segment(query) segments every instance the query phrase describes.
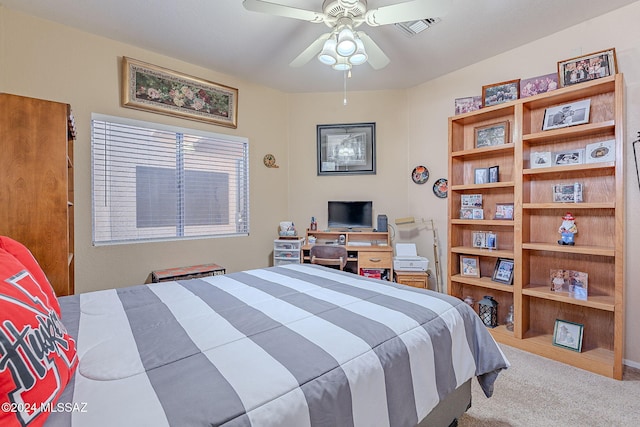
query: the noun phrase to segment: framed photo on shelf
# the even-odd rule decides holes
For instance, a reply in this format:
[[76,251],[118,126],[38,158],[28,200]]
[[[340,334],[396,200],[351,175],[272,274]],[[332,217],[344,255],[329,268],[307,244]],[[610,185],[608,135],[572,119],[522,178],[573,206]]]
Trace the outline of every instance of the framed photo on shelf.
[[486,248],[492,250],[496,250],[497,248],[497,236],[496,234],[491,232],[487,232],[486,235]]
[[583,201],[582,190],[582,183],[577,183],[565,184],[557,184],[553,185],[553,202],[558,203],[580,203]]
[[492,278],[493,281],[509,285],[512,285],[513,281],[514,265],[514,260],[505,258],[498,258],[495,267]]
[[523,98],[543,93],[554,90],[558,88],[558,77],[557,73],[553,73],[526,79],[523,79],[520,83],[520,97]]
[[482,194],[462,194],[461,197],[461,208],[482,208]]
[[460,274],[463,276],[480,278],[480,270],[479,257],[475,256],[461,255],[460,258]]
[[376,123],[355,123],[353,124],[339,124],[317,125],[317,175],[341,175],[364,174],[376,174]]
[[504,121],[502,122],[485,126],[475,127],[475,147],[477,148],[501,145],[505,144],[509,142],[509,121]]
[[554,328],[553,339],[553,345],[565,348],[577,352],[581,352],[582,346],[584,325],[559,319],[556,319]]
[[491,183],[494,183],[499,182],[499,166],[493,166],[488,168],[489,181],[487,182]]
[[503,103],[519,99],[520,78],[495,84],[487,85],[483,86],[482,91],[482,95],[483,107],[486,107]]
[[543,131],[561,128],[588,123],[589,123],[590,104],[591,100],[589,98],[571,103],[547,108],[545,111],[542,129]]
[[481,96],[469,96],[471,97],[457,98],[454,101],[455,111],[455,115],[457,115],[473,111],[479,110],[482,106],[482,100]]
[[580,164],[584,164],[584,149],[577,149],[573,150],[570,150],[553,153],[553,166],[564,166]]
[[489,182],[489,169],[487,168],[476,168],[474,172],[474,183],[477,184],[485,184]]
[[572,58],[558,62],[558,78],[560,87],[564,87],[613,75],[617,73],[617,65],[615,48],[614,48]]
[[486,246],[486,232],[478,231],[474,231],[472,234],[473,242],[472,246],[475,248],[485,248]]
[[552,154],[549,150],[544,152],[532,152],[530,160],[530,168],[541,168],[548,167],[552,166]]
[[610,140],[587,145],[585,150],[586,154],[585,159],[586,163],[615,162],[615,139]]
[[513,220],[514,212],[514,203],[496,203],[496,209],[494,219],[509,220]]

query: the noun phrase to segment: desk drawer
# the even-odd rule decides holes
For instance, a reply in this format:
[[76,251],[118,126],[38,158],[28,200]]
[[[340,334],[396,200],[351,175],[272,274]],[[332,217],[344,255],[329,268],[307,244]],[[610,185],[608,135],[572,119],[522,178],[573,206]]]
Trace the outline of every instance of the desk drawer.
[[358,268],[379,268],[390,269],[392,266],[392,252],[372,251],[358,251]]

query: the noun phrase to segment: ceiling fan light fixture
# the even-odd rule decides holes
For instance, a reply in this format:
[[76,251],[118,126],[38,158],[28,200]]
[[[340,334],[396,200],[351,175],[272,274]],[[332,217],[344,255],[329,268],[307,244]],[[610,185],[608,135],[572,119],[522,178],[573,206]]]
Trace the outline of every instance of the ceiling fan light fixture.
[[337,60],[336,47],[337,42],[336,42],[335,38],[331,37],[326,40],[323,46],[321,53],[317,57],[320,62],[326,65],[332,65],[336,64]]
[[349,57],[349,62],[353,65],[360,65],[366,62],[368,58],[365,49],[364,44],[361,39],[357,38],[356,43],[357,48],[354,54]]
[[347,58],[343,57],[339,57],[336,63],[331,67],[335,70],[341,71],[345,71],[350,70],[352,66],[349,62]]
[[339,32],[337,42],[336,50],[338,54],[342,56],[347,57],[351,55],[355,52],[357,47],[353,31],[349,27],[345,27]]

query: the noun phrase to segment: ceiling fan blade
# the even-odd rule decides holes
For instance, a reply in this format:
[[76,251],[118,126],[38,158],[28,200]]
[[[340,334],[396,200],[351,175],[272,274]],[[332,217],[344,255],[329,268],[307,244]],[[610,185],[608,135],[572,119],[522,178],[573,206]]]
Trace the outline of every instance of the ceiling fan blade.
[[323,47],[325,41],[330,37],[331,33],[325,33],[319,37],[308,47],[293,60],[289,65],[292,67],[299,67],[304,65],[310,61],[313,58],[319,54]]
[[417,20],[427,18],[433,18],[445,16],[450,8],[452,0],[414,0],[406,2],[390,5],[370,10],[366,13],[365,18],[366,23],[371,26],[377,26]]
[[296,8],[289,6],[269,2],[261,0],[243,0],[243,5],[246,10],[264,13],[307,21],[315,23],[319,23],[324,22],[325,17],[324,14],[308,10]]
[[365,33],[361,31],[356,32],[363,43],[368,56],[367,62],[371,65],[371,67],[377,70],[383,68],[389,64],[390,60],[378,45]]

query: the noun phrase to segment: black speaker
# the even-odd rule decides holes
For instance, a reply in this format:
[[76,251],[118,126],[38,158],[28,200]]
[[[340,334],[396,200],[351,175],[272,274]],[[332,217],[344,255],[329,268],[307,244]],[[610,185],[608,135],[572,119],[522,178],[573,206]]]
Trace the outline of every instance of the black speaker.
[[377,231],[380,232],[387,232],[388,230],[388,223],[387,216],[383,214],[379,214],[377,217]]

